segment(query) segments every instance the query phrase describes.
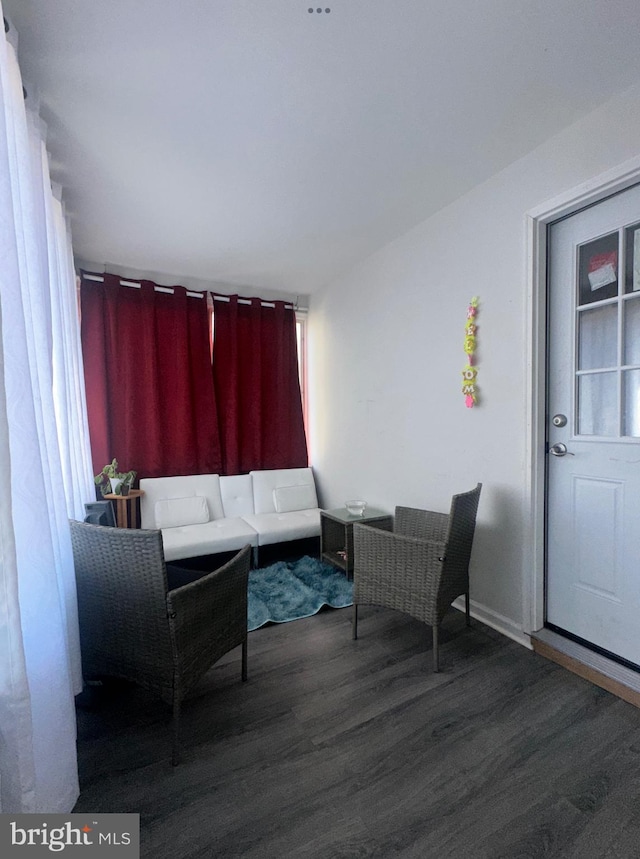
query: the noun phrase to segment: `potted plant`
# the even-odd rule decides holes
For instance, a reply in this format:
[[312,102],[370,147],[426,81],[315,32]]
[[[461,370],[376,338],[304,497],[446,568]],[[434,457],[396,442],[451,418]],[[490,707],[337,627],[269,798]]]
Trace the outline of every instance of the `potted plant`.
[[100,486],[101,493],[104,496],[110,493],[118,495],[128,495],[130,489],[136,477],[136,471],[131,470],[126,472],[120,472],[117,460],[114,458],[111,462],[104,466],[100,473],[94,476],[95,485]]

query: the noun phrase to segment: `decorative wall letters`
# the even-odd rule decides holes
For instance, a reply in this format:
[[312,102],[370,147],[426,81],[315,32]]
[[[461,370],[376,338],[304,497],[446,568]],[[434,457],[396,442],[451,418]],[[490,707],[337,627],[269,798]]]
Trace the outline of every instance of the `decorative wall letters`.
[[477,328],[476,319],[478,307],[478,296],[472,298],[468,307],[465,327],[464,350],[467,355],[467,363],[462,372],[463,379],[462,392],[465,397],[465,404],[467,408],[471,408],[477,403],[477,388],[476,384],[477,370],[475,366],[476,336]]

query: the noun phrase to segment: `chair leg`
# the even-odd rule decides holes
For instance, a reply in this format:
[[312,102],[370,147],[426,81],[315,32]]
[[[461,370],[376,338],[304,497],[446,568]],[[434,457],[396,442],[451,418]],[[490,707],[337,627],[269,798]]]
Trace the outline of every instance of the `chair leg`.
[[352,639],[355,640],[357,639],[357,625],[358,617],[357,615],[358,607],[356,603],[353,603],[352,612]]
[[252,548],[252,555],[253,567],[254,569],[258,569],[259,559],[259,550],[258,546],[256,546]]
[[173,731],[172,758],[172,765],[177,766],[180,761],[180,730],[181,708],[181,703],[177,696],[174,696],[173,705],[173,723],[172,727]]
[[435,623],[432,628],[433,640],[433,672],[439,672],[439,626]]
[[465,594],[465,604],[466,626],[470,626],[471,622],[470,609],[470,597],[468,589]]
[[242,677],[242,681],[247,681],[247,638],[245,638],[242,643],[242,671],[241,675]]

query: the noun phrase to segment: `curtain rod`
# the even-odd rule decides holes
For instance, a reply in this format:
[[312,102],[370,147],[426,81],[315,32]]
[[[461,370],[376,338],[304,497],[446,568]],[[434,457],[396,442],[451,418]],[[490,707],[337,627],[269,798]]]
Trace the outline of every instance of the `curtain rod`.
[[[120,279],[120,285],[135,288],[141,288],[141,282]],[[99,282],[104,282],[104,277],[99,275],[87,274],[81,275],[85,280],[89,280]],[[163,287],[155,284],[153,290],[164,293],[174,294],[174,289],[170,287]],[[202,298],[208,294],[204,291],[191,291],[187,290],[186,294],[191,297]],[[217,301],[230,302],[230,297],[212,293],[212,298]],[[251,299],[238,298],[238,304],[251,305]],[[261,306],[275,308],[275,303],[261,300]],[[289,303],[285,304],[285,309],[296,309],[295,305]]]
[[[230,302],[230,297],[225,295],[213,294],[212,292],[212,296],[215,301],[220,301],[228,303]],[[261,300],[261,306],[274,308],[276,306],[275,302],[270,302],[265,300]],[[251,299],[238,298],[238,304],[251,305]],[[294,304],[286,303],[285,306],[286,309],[296,309]]]
[[[120,279],[120,285],[139,289],[142,286],[140,282],[126,280]],[[89,280],[99,282],[104,282],[104,277],[97,275],[83,274],[82,276],[85,280]],[[174,294],[174,289],[170,287],[163,287],[158,285],[154,285],[154,290],[163,293]],[[206,295],[204,292],[186,290],[187,296],[198,298],[202,298]]]

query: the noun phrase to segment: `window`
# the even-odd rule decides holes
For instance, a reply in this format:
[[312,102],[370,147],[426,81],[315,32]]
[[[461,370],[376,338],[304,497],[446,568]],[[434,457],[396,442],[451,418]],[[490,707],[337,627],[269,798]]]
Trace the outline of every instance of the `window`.
[[308,420],[307,397],[307,354],[306,331],[307,320],[306,313],[296,311],[296,332],[299,376],[302,404],[305,427],[308,439]]

